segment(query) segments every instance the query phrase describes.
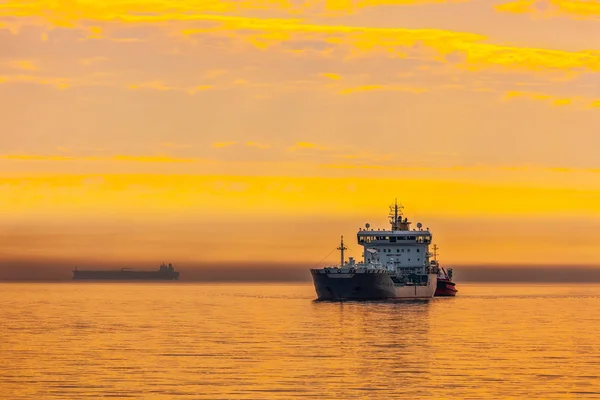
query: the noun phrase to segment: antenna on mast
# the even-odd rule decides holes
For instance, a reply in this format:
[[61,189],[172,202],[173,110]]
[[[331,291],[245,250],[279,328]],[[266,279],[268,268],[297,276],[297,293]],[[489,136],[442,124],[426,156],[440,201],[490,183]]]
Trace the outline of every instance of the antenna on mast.
[[347,247],[344,246],[343,238],[343,234],[341,237],[341,239],[340,246],[336,249],[341,251],[341,261],[340,268],[342,268],[344,264],[344,250],[347,250]]
[[399,225],[401,221],[402,223],[402,212],[403,206],[398,204],[397,199],[396,197],[394,204],[390,206],[390,212],[389,216],[393,231],[398,230],[399,230]]

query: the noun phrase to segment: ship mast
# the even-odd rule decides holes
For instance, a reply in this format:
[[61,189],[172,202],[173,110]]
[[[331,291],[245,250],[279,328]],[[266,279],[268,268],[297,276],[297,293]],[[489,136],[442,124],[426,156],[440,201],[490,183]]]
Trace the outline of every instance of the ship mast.
[[342,234],[341,239],[340,246],[336,249],[341,251],[341,262],[340,267],[343,267],[344,263],[344,250],[347,250],[347,247],[344,246],[343,237],[343,235]]
[[434,250],[433,257],[434,255],[434,260],[436,263],[437,265],[437,253],[438,255],[437,251],[439,247],[438,248],[437,244],[434,244],[433,248]]
[[396,197],[394,204],[390,206],[390,215],[389,213],[390,222],[392,226],[392,231],[400,230],[399,229],[399,223],[398,219],[400,216],[400,222],[401,222],[403,206],[398,204],[397,199]]

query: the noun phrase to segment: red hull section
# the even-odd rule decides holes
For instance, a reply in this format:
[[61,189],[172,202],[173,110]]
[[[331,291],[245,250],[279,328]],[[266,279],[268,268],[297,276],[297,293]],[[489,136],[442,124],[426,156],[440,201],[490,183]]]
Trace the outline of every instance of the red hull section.
[[455,296],[458,291],[455,287],[455,283],[447,279],[442,279],[438,278],[436,291],[434,296],[436,297],[451,296]]

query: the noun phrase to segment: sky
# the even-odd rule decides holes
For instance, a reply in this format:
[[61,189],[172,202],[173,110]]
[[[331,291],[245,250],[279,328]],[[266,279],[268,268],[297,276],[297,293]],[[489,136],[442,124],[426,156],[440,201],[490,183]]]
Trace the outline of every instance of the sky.
[[597,249],[600,236],[600,0],[365,0],[361,1],[77,0],[2,0],[0,10],[0,277],[20,262],[77,265],[96,262],[196,265],[315,265],[336,248],[342,233],[353,256],[361,255],[354,233],[368,221],[374,228],[387,228],[388,206],[397,198],[410,220],[431,228],[443,264],[475,266],[501,265],[600,265]]

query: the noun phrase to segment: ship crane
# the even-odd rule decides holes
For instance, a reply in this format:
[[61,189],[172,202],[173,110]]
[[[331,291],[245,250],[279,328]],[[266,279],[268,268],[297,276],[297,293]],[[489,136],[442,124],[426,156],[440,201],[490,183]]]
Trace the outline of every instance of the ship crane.
[[343,234],[341,237],[341,239],[340,246],[336,249],[341,251],[341,259],[340,268],[344,266],[344,251],[348,249],[348,248],[344,246],[343,238]]

